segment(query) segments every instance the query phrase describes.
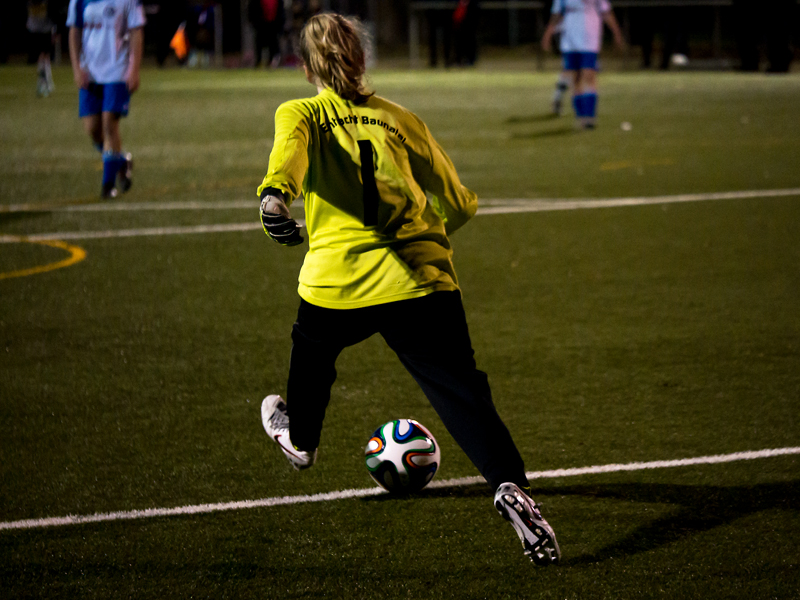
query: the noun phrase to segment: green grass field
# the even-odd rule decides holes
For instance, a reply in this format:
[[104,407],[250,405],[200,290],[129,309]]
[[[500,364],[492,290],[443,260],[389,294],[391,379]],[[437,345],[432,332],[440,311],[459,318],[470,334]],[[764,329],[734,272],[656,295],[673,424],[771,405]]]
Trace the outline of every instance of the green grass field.
[[[136,161],[135,186],[123,199],[99,204],[100,161],[77,119],[77,97],[68,68],[56,70],[56,94],[38,100],[33,67],[0,67],[0,598],[591,598],[800,598],[800,456],[793,454],[726,463],[536,478],[533,494],[557,533],[564,557],[561,566],[537,570],[523,555],[513,529],[496,514],[486,485],[446,485],[403,499],[380,496],[57,526],[8,527],[17,521],[298,496],[373,487],[362,460],[365,443],[376,426],[394,418],[415,417],[436,434],[444,455],[437,482],[477,475],[385,343],[376,337],[342,354],[317,466],[296,474],[263,432],[258,408],[265,394],[284,391],[303,246],[287,249],[271,243],[258,228],[255,189],[267,168],[275,108],[284,100],[314,93],[298,72],[145,70],[122,134]],[[575,132],[571,118],[547,116],[555,74],[504,70],[488,64],[473,72],[375,71],[372,86],[422,116],[486,208],[528,207],[540,199],[548,210],[478,215],[452,242],[479,366],[488,373],[497,405],[532,472],[800,447],[800,77],[723,73],[602,73],[599,129]],[[607,207],[553,210],[574,199],[607,199]],[[612,199],[657,197],[664,202],[621,206]]]

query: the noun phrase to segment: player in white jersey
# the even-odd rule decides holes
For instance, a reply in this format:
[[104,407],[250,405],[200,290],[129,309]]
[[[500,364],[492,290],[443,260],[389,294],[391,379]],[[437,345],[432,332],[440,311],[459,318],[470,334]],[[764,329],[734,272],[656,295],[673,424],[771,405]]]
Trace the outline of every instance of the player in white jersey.
[[560,28],[560,46],[564,63],[564,69],[572,83],[573,97],[573,105],[580,127],[587,128],[594,128],[597,106],[597,58],[602,44],[602,27],[604,23],[609,27],[618,46],[624,49],[625,43],[620,28],[608,0],[554,0],[551,11],[551,17],[542,39],[542,46],[546,52],[551,49],[552,35]]
[[141,0],[70,0],[67,21],[71,59],[75,82],[79,88],[79,113],[87,133],[103,155],[103,176],[101,194],[102,198],[113,198],[121,191],[126,192],[131,186],[132,157],[123,153],[119,124],[120,118],[128,115],[130,95],[138,89],[140,81],[139,74],[143,50],[143,28],[145,21]]

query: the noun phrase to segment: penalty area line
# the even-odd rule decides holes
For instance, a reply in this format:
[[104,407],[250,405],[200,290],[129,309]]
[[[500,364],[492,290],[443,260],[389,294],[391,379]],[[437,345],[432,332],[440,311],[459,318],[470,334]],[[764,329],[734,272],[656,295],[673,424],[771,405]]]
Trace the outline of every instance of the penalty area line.
[[[260,508],[368,497],[388,494],[381,488],[371,488],[353,489],[308,495],[289,496],[220,503],[102,513],[0,522],[0,530],[20,530],[113,521],[132,520],[160,517],[206,514],[214,512]],[[528,479],[556,478],[605,473],[671,468],[699,465],[718,464],[800,454],[800,447],[787,447],[681,459],[603,465],[542,471],[526,472]],[[426,489],[437,489],[475,485],[484,482],[483,477],[469,477],[432,482]]]

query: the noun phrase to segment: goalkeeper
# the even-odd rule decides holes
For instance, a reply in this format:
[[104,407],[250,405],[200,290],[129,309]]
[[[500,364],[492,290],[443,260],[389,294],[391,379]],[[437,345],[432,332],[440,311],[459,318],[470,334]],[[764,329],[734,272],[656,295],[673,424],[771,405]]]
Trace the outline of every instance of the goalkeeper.
[[262,404],[262,421],[268,434],[277,442],[295,469],[314,465],[325,413],[336,376],[335,361],[342,350],[379,332],[423,390],[450,433],[493,488],[496,509],[514,525],[527,553],[538,565],[558,562],[559,552],[554,533],[528,495],[530,490],[520,454],[494,407],[486,374],[477,369],[453,263],[449,236],[477,212],[477,195],[462,185],[452,163],[421,120],[407,110],[367,91],[364,85],[365,57],[358,23],[330,13],[313,16],[301,32],[301,51],[307,80],[319,89],[316,97],[283,103],[275,114],[275,137],[267,174],[258,189],[263,227],[270,238],[289,247],[303,242],[301,231],[287,208],[303,194],[309,246],[299,277],[300,306],[292,334],[293,343],[286,397],[267,395]]

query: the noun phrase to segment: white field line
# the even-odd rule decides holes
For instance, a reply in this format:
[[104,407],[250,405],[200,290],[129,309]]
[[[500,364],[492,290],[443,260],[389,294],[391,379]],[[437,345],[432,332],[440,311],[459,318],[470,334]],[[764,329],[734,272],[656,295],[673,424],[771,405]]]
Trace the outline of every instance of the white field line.
[[[795,196],[800,196],[800,187],[791,189],[757,190],[709,193],[701,194],[684,194],[665,196],[594,199],[555,200],[547,199],[534,200],[530,199],[516,199],[488,200],[483,203],[491,205],[480,209],[477,214],[503,214],[521,212],[540,212],[547,211],[636,206],[662,204],[706,201]],[[496,202],[499,206],[490,206]]]
[[[698,194],[686,194],[644,197],[614,198],[578,198],[569,200],[548,198],[536,199],[480,199],[480,205],[489,205],[530,207],[533,212],[544,210],[558,210],[562,205],[567,209],[612,206],[629,206],[647,204],[769,197],[775,197],[800,195],[800,188],[788,189],[752,190]],[[14,204],[4,207],[0,205],[0,212],[7,213],[30,212],[127,212],[185,210],[205,210],[258,209],[258,199],[247,200],[213,201],[123,202],[97,202],[89,204],[64,205],[32,204]],[[301,201],[294,204],[296,206],[303,205]]]
[[[234,232],[238,231],[261,230],[262,226],[259,221],[246,223],[193,226],[179,226],[131,229],[96,231],[81,231],[34,234],[21,236],[7,235],[0,235],[0,243],[15,243],[27,241],[37,241],[58,240],[62,241],[73,240],[119,238],[132,237],[156,236]],[[297,220],[302,225],[303,221]]]
[[[557,200],[553,199],[491,199],[482,201],[483,207],[478,210],[479,215],[522,213],[600,208],[641,206],[646,205],[723,200],[795,196],[800,196],[800,187],[790,189],[758,190],[665,196],[598,199]],[[117,230],[42,233],[24,236],[12,235],[0,235],[0,243],[16,243],[23,241],[102,239],[128,237],[174,235],[260,230],[260,223],[251,221],[247,223],[216,225],[161,227]],[[159,210],[214,210],[254,208],[254,201],[198,202],[187,202],[98,204],[51,208],[52,211],[136,211]],[[11,205],[5,212],[15,212],[15,206]],[[25,205],[17,205],[17,209]]]
[[178,201],[156,202],[96,202],[88,204],[63,205],[31,204],[18,204],[0,208],[0,213],[39,212],[130,212],[184,210],[213,210],[250,209],[257,212],[259,205],[258,197],[251,200],[216,201]]
[[[133,520],[160,517],[205,514],[214,512],[331,501],[382,495],[387,493],[381,488],[371,488],[353,489],[310,495],[288,496],[221,503],[103,513],[0,522],[0,530],[19,530],[112,521]],[[529,472],[525,475],[530,479],[558,478],[584,475],[714,464],[800,454],[800,447],[788,447],[682,459],[607,465]],[[478,484],[484,481],[480,476],[431,482],[426,489],[462,487]]]

